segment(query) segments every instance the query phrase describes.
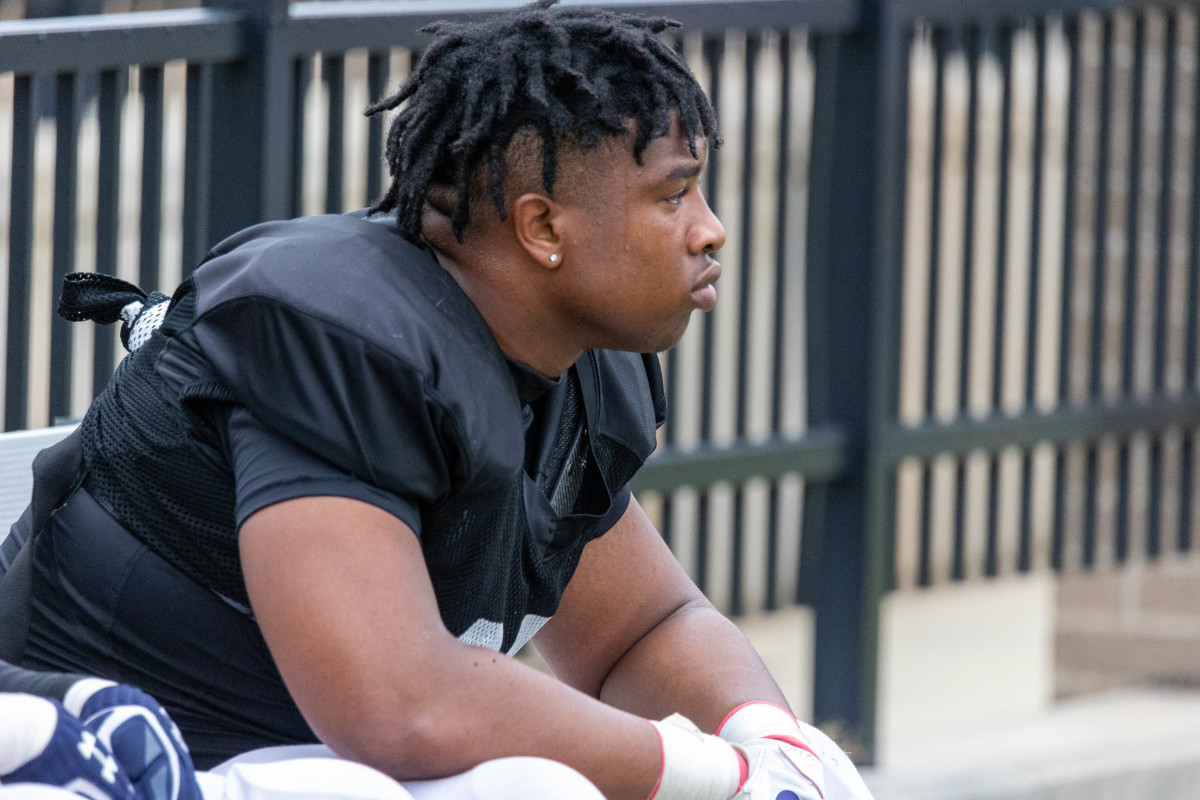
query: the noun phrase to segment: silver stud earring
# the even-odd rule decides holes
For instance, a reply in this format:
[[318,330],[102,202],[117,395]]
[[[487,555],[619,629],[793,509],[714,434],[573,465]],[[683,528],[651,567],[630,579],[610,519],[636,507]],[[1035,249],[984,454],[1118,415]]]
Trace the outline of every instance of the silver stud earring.
[[551,254],[549,257],[549,261],[552,263],[556,263],[558,259],[558,255],[556,254]]

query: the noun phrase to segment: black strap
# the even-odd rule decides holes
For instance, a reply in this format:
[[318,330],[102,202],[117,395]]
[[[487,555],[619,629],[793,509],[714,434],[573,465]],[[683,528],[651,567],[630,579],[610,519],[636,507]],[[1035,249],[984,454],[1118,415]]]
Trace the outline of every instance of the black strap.
[[58,306],[58,314],[70,321],[92,320],[100,324],[110,324],[120,320],[120,311],[132,302],[145,302],[147,294],[137,286],[111,276],[97,273],[70,273],[63,278],[63,289]]
[[[57,310],[60,316],[72,322],[91,320],[101,324],[110,324],[122,319],[122,311],[132,303],[138,302],[142,304],[138,317],[151,307],[170,301],[167,296],[158,292],[147,293],[135,285],[114,277],[98,273],[70,273],[65,276]],[[127,350],[131,349],[129,343],[130,332],[138,318],[125,319],[120,332],[121,341]]]

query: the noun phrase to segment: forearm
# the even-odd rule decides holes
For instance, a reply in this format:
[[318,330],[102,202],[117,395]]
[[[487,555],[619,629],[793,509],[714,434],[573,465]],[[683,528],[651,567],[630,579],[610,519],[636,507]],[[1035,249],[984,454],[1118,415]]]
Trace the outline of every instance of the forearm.
[[[544,757],[574,767],[611,799],[646,800],[660,775],[661,755],[657,733],[646,720],[606,705],[511,658],[451,640],[430,649],[431,659],[428,670],[405,670],[405,675],[376,676],[373,690],[347,692],[352,701],[324,706],[322,718],[309,717],[320,738],[341,754],[370,765],[402,781],[455,775],[490,759],[519,755]],[[388,689],[404,685],[403,691]]]
[[[560,682],[498,653],[462,644],[444,627],[416,537],[401,522],[366,504],[339,498],[306,498],[268,506],[243,524],[240,543],[248,593],[271,654],[293,699],[319,737],[336,751],[405,781],[456,774],[486,761],[506,756],[536,756],[558,761],[582,773],[612,800],[646,800],[664,770],[660,732],[637,712],[622,711],[596,698],[606,666],[591,680]],[[727,778],[737,779],[738,756],[728,747],[711,796],[731,797],[737,782],[724,793]],[[564,647],[560,664],[615,663],[586,648]],[[593,640],[599,629],[569,615],[563,620],[572,642]],[[641,615],[661,621],[678,603],[659,614],[639,606]],[[625,653],[628,646],[613,645],[612,652]],[[695,798],[686,791],[663,795]],[[325,532],[339,529],[336,539]]]
[[676,712],[692,719],[703,730],[713,732],[728,712],[742,703],[753,701],[767,701],[787,707],[786,700],[754,649],[737,627],[705,601],[696,601],[683,606],[646,634],[621,657],[603,681],[599,697],[607,704],[654,720]]

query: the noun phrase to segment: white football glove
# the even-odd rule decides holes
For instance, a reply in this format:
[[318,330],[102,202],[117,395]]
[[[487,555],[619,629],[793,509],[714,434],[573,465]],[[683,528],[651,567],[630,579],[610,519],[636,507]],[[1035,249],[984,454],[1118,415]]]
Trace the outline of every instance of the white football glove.
[[797,724],[813,746],[823,765],[827,792],[826,800],[874,800],[874,795],[867,786],[850,757],[825,733],[813,726],[798,720]]
[[735,797],[742,798],[741,789],[746,780],[748,772],[746,755],[744,750],[715,736],[703,733],[691,721],[679,714],[674,714],[661,721],[651,721],[659,734],[662,748],[662,772],[658,783],[648,800],[731,800]]
[[[738,707],[727,716],[717,731],[720,737],[743,747],[750,756],[750,775],[745,787],[754,792],[752,800],[761,796],[773,800],[872,800],[872,796],[848,756],[827,736],[814,727],[798,721],[785,709],[767,702],[751,702]],[[758,795],[759,787],[765,784],[770,787],[767,793]]]

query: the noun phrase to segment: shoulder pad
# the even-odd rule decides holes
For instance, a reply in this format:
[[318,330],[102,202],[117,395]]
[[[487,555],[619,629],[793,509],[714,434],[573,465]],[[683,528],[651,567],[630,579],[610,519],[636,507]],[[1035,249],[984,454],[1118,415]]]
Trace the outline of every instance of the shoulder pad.
[[[519,465],[523,439],[519,401],[503,357],[478,311],[450,276],[432,258],[387,226],[351,215],[308,218],[263,224],[223,242],[194,274],[197,296],[196,320],[192,329],[198,345],[216,373],[259,420],[368,482],[390,491],[415,483],[422,500],[436,499],[448,481],[462,480],[475,469],[472,460],[496,458]],[[425,465],[414,475],[413,461]]]

